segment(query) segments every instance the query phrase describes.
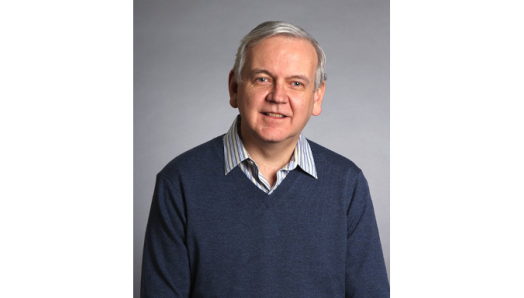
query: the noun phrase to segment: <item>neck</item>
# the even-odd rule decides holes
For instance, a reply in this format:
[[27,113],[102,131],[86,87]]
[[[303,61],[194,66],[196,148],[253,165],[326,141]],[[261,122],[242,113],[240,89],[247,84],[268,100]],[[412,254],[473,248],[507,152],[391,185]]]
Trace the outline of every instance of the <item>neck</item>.
[[289,141],[274,143],[270,142],[258,141],[245,135],[244,135],[241,130],[239,135],[250,157],[255,161],[258,166],[260,171],[269,184],[273,186],[276,181],[276,173],[290,161],[299,139],[290,139]]

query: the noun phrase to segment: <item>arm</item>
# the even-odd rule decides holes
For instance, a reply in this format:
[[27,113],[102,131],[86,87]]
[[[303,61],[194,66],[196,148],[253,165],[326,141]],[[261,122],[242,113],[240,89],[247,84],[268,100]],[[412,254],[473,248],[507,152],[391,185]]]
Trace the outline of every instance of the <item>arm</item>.
[[347,243],[346,274],[346,298],[378,298],[389,297],[389,285],[376,221],[373,207],[367,182],[361,171],[359,172],[355,179],[351,202],[348,210]]
[[190,272],[187,249],[185,243],[185,232],[186,220],[184,204],[179,191],[164,177],[158,174],[146,232],[143,256],[141,288],[141,298],[160,297],[167,297],[188,298],[190,290]]

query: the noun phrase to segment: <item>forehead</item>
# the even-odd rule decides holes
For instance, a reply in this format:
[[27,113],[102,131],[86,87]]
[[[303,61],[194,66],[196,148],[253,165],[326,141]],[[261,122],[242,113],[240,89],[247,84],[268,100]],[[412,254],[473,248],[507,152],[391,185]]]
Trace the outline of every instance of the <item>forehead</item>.
[[277,35],[263,40],[257,44],[248,48],[246,58],[246,66],[250,68],[256,68],[260,67],[267,68],[276,68],[273,70],[285,70],[307,72],[315,71],[317,66],[318,61],[317,54],[314,47],[308,40],[281,35]]

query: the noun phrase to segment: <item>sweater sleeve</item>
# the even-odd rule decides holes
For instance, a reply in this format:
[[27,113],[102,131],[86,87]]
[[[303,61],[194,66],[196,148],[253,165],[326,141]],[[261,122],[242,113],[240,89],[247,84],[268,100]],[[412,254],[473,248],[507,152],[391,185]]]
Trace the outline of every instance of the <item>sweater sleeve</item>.
[[346,298],[378,298],[389,297],[389,285],[375,215],[367,182],[362,172],[359,172],[355,179],[350,206],[349,207],[347,217],[347,238],[346,277]]
[[186,218],[184,204],[179,191],[164,177],[158,174],[148,221],[145,238],[142,267],[141,298],[160,297],[170,297],[185,298],[189,297],[190,285],[190,271],[185,238],[185,232]]

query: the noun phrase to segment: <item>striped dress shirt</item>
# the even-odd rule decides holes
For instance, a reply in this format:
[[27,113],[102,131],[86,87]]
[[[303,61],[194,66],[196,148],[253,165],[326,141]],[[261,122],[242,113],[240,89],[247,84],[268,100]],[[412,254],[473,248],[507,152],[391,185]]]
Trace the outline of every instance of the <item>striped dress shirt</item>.
[[271,186],[260,172],[258,167],[254,160],[251,159],[239,136],[238,130],[240,126],[240,114],[235,119],[229,130],[223,137],[225,162],[225,176],[238,165],[242,171],[256,186],[269,195],[280,185],[289,172],[293,170],[298,166],[305,172],[317,179],[318,179],[312,152],[306,138],[301,133],[290,162],[277,172],[277,179],[275,184]]

